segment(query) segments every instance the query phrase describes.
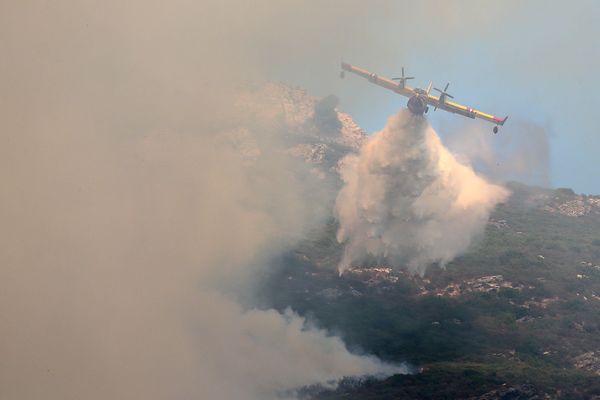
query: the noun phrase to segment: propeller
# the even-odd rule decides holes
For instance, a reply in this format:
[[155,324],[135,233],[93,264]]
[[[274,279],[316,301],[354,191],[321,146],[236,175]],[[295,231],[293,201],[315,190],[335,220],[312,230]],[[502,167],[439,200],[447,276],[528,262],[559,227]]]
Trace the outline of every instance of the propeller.
[[402,86],[403,87],[404,87],[406,80],[414,79],[414,77],[405,77],[404,68],[404,67],[401,68],[402,76],[400,77],[395,77],[390,79],[394,80],[398,80]]
[[[437,91],[440,93],[439,102],[440,103],[444,103],[447,96],[448,97],[454,99],[454,96],[450,95],[447,91],[448,87],[449,87],[449,83],[448,82],[443,91],[442,89],[435,88],[433,89]],[[437,105],[434,109],[434,111],[437,110]]]

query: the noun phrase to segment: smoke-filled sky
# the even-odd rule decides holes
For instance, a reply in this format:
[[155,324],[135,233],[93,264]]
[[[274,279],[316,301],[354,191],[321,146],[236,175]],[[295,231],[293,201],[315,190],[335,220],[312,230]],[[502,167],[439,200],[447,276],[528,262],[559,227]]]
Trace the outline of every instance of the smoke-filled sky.
[[[594,0],[573,2],[567,6],[561,1],[450,2],[426,1],[372,1],[367,8],[360,1],[255,1],[204,1],[197,4],[181,0],[168,4],[135,1],[109,2],[63,0],[51,3],[32,1],[2,3],[2,92],[8,94],[15,82],[26,78],[30,87],[55,83],[59,72],[73,84],[100,69],[104,82],[97,81],[98,89],[106,91],[136,72],[134,86],[142,88],[147,80],[162,81],[174,91],[195,92],[195,87],[217,93],[232,83],[254,78],[279,79],[306,87],[316,95],[339,94],[342,109],[350,112],[370,133],[383,127],[387,117],[405,105],[405,99],[352,77],[344,81],[336,79],[341,59],[389,75],[397,75],[401,66],[418,79],[412,82],[424,87],[431,79],[438,87],[451,81],[450,92],[461,102],[495,114],[512,116],[502,132],[511,143],[524,141],[523,147],[535,147],[538,139],[528,141],[521,125],[537,126],[546,131],[536,157],[542,163],[526,164],[528,169],[545,169],[546,181],[507,172],[513,163],[523,165],[526,161],[505,155],[502,143],[495,154],[500,170],[491,174],[554,186],[568,186],[585,193],[600,193],[595,160],[600,141],[596,131],[596,93],[600,86],[597,38],[600,34],[600,10]],[[476,121],[457,122],[457,116],[439,112],[429,117],[443,138],[462,132],[464,127],[490,132],[489,124]],[[2,96],[3,112],[11,112],[15,97]],[[11,67],[20,61],[28,63],[17,68],[16,77]],[[132,62],[145,69],[131,68]]]
[[[332,18],[331,28],[319,43],[333,44],[332,53],[322,58],[319,63],[285,75],[286,79],[303,84],[323,93],[334,92],[340,96],[342,108],[348,111],[370,132],[382,129],[388,116],[407,104],[405,99],[351,75],[337,82],[328,80],[338,70],[332,66],[341,59],[388,76],[399,76],[401,66],[405,66],[409,75],[418,77],[410,83],[424,88],[431,79],[438,88],[450,82],[449,92],[461,103],[502,116],[510,114],[510,119],[500,133],[508,138],[485,138],[486,143],[497,147],[492,165],[498,169],[489,172],[502,178],[519,179],[536,184],[569,187],[583,193],[600,193],[600,182],[597,178],[597,154],[600,144],[597,117],[597,94],[600,89],[600,56],[596,39],[600,36],[600,8],[595,0],[585,0],[567,3],[560,1],[464,1],[447,2],[431,1],[407,2],[372,2],[359,13],[358,20],[345,19],[343,13],[353,6],[339,8],[340,16]],[[445,112],[438,112],[428,116],[444,140],[467,129],[489,134],[492,126],[483,122],[465,120]],[[533,161],[505,153],[506,142],[537,152]],[[511,164],[518,164],[518,172],[526,165],[528,170],[547,170],[524,175],[511,169]],[[323,75],[328,68],[326,84],[312,85],[315,75]],[[535,135],[531,140],[527,137],[532,126],[545,131],[545,136]],[[302,66],[302,54],[291,60]]]
[[15,399],[257,399],[272,399],[304,385],[332,382],[345,376],[406,372],[404,368],[386,364],[371,356],[351,354],[339,338],[308,324],[292,311],[282,314],[239,301],[252,297],[243,291],[270,257],[288,249],[327,214],[332,194],[304,163],[296,162],[284,154],[280,141],[285,131],[273,110],[244,109],[236,99],[254,82],[264,81],[283,53],[271,42],[295,5],[273,8],[271,3],[219,2],[196,3],[182,0],[168,3],[140,1],[28,1],[0,4],[0,119],[2,139],[0,150],[0,318],[0,397]]
[[[401,371],[370,357],[351,354],[339,339],[304,323],[298,316],[254,309],[231,296],[269,256],[288,248],[325,215],[321,206],[333,197],[304,167],[281,156],[278,128],[232,106],[234,95],[254,82],[278,79],[303,86],[316,95],[339,94],[342,108],[352,113],[368,130],[376,130],[405,102],[365,82],[337,79],[340,59],[394,75],[402,64],[419,77],[453,81],[452,93],[476,107],[513,117],[501,134],[512,138],[533,131],[543,146],[524,140],[539,161],[531,162],[526,152],[513,157],[521,170],[490,171],[499,180],[536,168],[551,183],[599,193],[593,160],[599,139],[594,134],[594,87],[598,87],[598,56],[594,52],[598,12],[591,1],[561,7],[544,2],[478,2],[316,1],[207,1],[25,0],[0,2],[0,221],[0,397],[26,399],[164,398],[267,399],[286,389],[346,375]],[[482,155],[457,138],[466,131],[440,112],[433,117],[434,127],[448,127],[447,137],[463,155],[493,166],[497,152],[488,138]],[[260,160],[250,164],[226,144],[232,136],[250,137],[261,151]]]

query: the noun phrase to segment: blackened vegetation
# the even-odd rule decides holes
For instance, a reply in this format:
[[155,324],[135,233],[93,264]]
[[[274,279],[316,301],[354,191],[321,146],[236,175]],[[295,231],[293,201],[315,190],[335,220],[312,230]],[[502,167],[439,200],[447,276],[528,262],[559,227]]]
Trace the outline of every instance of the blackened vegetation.
[[335,269],[343,248],[335,240],[336,223],[332,221],[322,230],[285,257],[280,267],[268,279],[263,290],[265,304],[280,309],[291,307],[314,323],[340,335],[352,350],[375,355],[387,361],[412,363],[419,372],[413,375],[397,375],[384,380],[343,381],[337,390],[309,390],[307,397],[318,399],[590,399],[600,395],[600,276],[600,215],[592,209],[587,214],[578,216],[560,205],[579,199],[565,190],[556,191],[512,185],[513,197],[493,213],[484,237],[465,254],[443,269],[431,265],[424,277],[408,275],[396,266],[382,265],[356,265],[340,277]]

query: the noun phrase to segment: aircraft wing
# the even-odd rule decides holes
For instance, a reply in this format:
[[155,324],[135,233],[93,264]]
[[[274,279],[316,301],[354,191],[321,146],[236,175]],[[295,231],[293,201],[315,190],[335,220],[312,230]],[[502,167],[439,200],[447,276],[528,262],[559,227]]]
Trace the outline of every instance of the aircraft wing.
[[342,62],[341,67],[343,71],[347,71],[353,73],[362,77],[368,80],[373,83],[407,97],[412,97],[415,93],[414,89],[407,86],[394,81],[388,78],[383,77],[369,71],[352,65],[344,62]]
[[[503,119],[448,100],[453,97],[445,92],[446,88],[439,97],[430,95],[432,84],[430,83],[428,89],[411,88],[405,84],[406,79],[413,79],[409,77],[404,78],[404,70],[403,73],[403,78],[394,78],[401,81],[397,82],[392,79],[386,78],[364,69],[342,62],[341,65],[342,70],[341,77],[343,77],[345,72],[347,71],[360,76],[366,79],[370,82],[404,96],[411,98],[423,99],[429,106],[442,109],[449,112],[458,114],[473,119],[477,118],[488,121],[496,125],[494,129],[495,134],[498,130],[498,126],[502,126],[506,121],[508,116]],[[409,100],[409,110],[411,100]],[[428,112],[425,107],[424,112]],[[434,89],[440,91],[439,89]]]
[[440,97],[438,97],[431,95],[427,95],[427,103],[434,107],[436,107],[452,113],[460,114],[466,117],[474,119],[477,118],[485,120],[501,126],[505,123],[508,118],[508,115],[503,119],[463,105],[447,100],[440,101]]

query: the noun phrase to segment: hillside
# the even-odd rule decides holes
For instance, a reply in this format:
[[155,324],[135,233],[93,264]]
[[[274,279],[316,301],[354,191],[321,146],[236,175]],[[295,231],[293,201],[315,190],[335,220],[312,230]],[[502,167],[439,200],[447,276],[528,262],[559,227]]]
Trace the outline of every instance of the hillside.
[[[302,88],[295,88],[279,83],[269,83],[264,85],[248,88],[239,95],[235,103],[237,113],[246,117],[241,126],[247,125],[249,120],[263,128],[267,127],[276,132],[290,156],[301,159],[324,174],[336,175],[337,162],[349,152],[358,150],[367,137],[365,131],[356,124],[349,114],[340,111],[336,108],[338,101],[334,95],[319,99],[310,95]],[[231,139],[251,154],[251,149],[257,146],[252,141],[253,135],[244,134],[245,127],[231,134]]]
[[392,377],[382,382],[350,383],[333,392],[322,393],[318,398],[326,399],[351,398],[361,399],[410,398],[478,398],[482,399],[519,398],[527,399],[542,398],[588,399],[600,394],[600,246],[600,196],[579,196],[567,189],[540,189],[512,183],[510,199],[495,210],[483,236],[468,253],[451,262],[444,270],[432,265],[424,276],[412,276],[402,271],[402,266],[392,266],[375,262],[371,265],[356,265],[340,277],[334,268],[342,250],[335,240],[336,225],[334,221],[284,258],[277,273],[270,276],[263,292],[269,294],[262,300],[280,309],[291,307],[317,324],[341,335],[351,347],[396,362],[407,362],[415,366],[416,375]]
[[[570,189],[544,189],[510,182],[511,197],[492,212],[484,233],[467,252],[442,268],[431,264],[423,276],[408,274],[402,265],[391,265],[385,260],[374,260],[352,267],[339,277],[337,267],[343,249],[336,239],[337,223],[333,219],[308,235],[308,239],[291,251],[274,260],[260,287],[258,304],[264,308],[273,307],[281,311],[291,308],[314,324],[342,337],[353,351],[379,356],[383,360],[411,365],[416,374],[394,376],[384,380],[345,381],[334,391],[317,388],[304,388],[305,397],[319,399],[554,399],[589,399],[600,395],[600,203],[600,196],[577,195]],[[253,90],[240,97],[238,107],[268,124],[275,123],[284,140],[287,155],[305,162],[322,178],[339,182],[338,167],[342,156],[357,151],[366,139],[366,134],[349,115],[336,110],[337,100],[332,96],[319,100],[300,89],[278,84],[270,84]],[[236,142],[252,156],[252,143],[245,143],[243,132],[237,132]]]
[[[493,212],[484,233],[466,253],[442,268],[432,264],[423,276],[409,274],[399,265],[390,265],[384,259],[353,266],[340,277],[336,268],[343,250],[334,237],[338,227],[334,220],[310,234],[310,238],[293,250],[275,260],[260,290],[259,305],[282,310],[290,307],[316,325],[340,335],[352,350],[375,355],[387,361],[410,363],[416,374],[394,376],[384,380],[346,381],[335,392],[306,387],[306,397],[322,399],[404,399],[540,399],[545,398],[588,399],[600,395],[600,237],[600,196],[577,195],[569,189],[544,189],[510,182],[511,197]],[[357,150],[366,138],[365,132],[347,115],[336,110],[336,98],[315,99],[302,90],[272,83],[239,100],[255,115],[263,113],[268,121],[281,121],[289,155],[305,161],[318,173],[336,179],[338,162],[346,154]]]

